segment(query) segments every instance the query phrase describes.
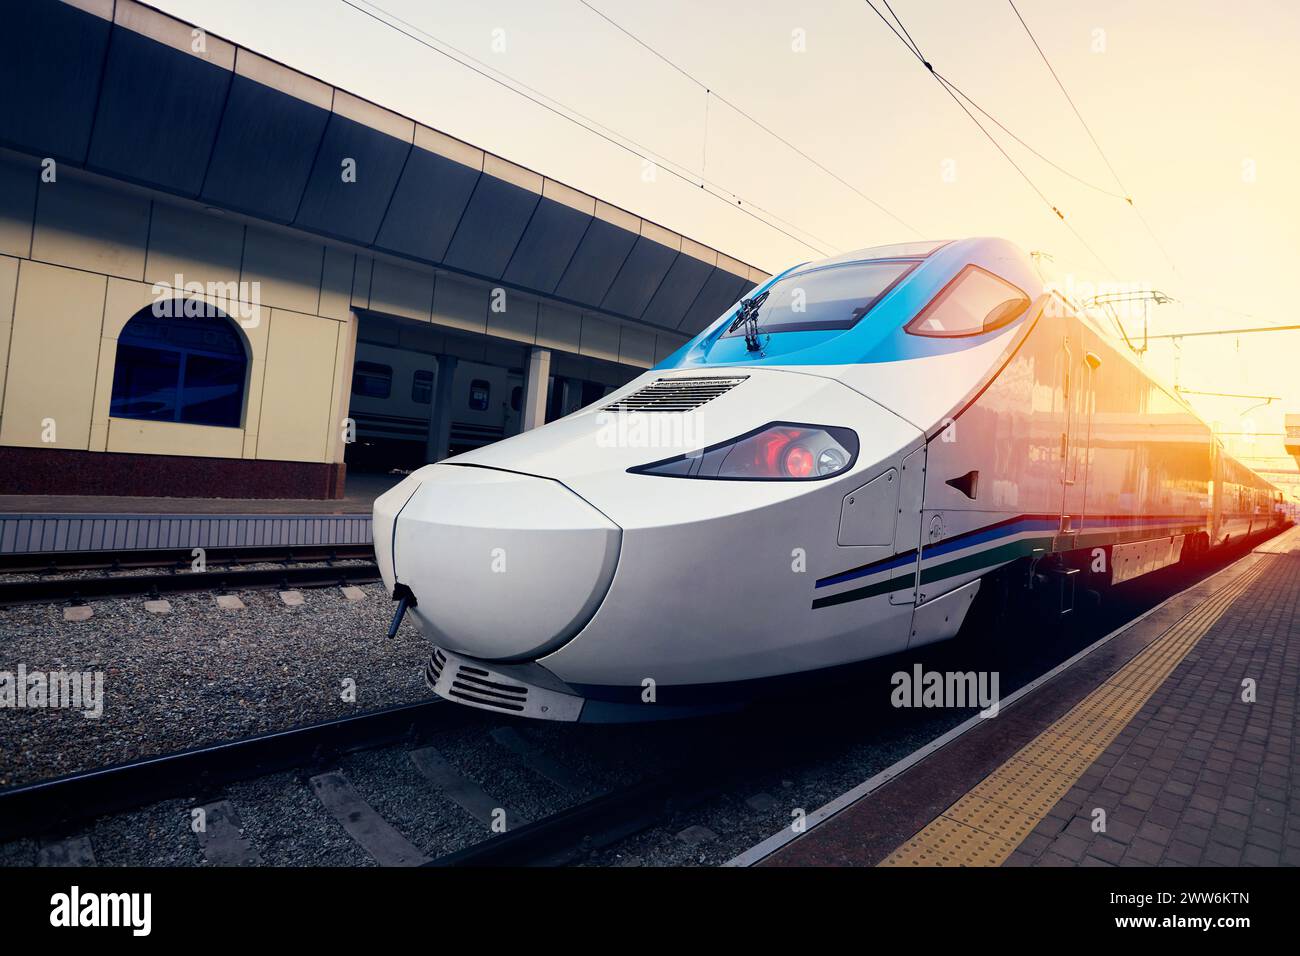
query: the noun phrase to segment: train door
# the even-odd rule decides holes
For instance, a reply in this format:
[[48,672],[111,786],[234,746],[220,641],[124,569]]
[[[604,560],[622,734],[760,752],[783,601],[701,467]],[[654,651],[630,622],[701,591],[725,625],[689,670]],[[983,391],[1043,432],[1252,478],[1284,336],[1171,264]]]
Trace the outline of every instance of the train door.
[[1096,354],[1085,350],[1083,340],[1077,332],[1067,330],[1063,343],[1062,370],[1063,428],[1061,438],[1061,463],[1060,476],[1061,490],[1059,524],[1054,551],[1072,550],[1085,521],[1086,499],[1090,454],[1093,395],[1095,387],[1094,377],[1100,361]]
[[1212,438],[1210,447],[1211,461],[1211,474],[1209,540],[1211,546],[1217,546],[1220,541],[1221,530],[1223,525],[1222,515],[1224,504],[1223,485],[1224,475],[1222,447],[1216,438]]
[[910,559],[895,569],[892,576],[893,583],[889,596],[891,604],[915,604],[917,600],[921,561],[922,510],[925,479],[926,445],[904,457],[902,464],[894,547],[897,555],[909,555]]

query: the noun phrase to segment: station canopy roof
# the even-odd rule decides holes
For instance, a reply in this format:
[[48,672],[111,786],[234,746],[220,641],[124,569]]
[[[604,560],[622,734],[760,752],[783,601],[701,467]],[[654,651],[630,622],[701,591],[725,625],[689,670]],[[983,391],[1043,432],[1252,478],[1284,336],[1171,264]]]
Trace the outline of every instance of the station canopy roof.
[[[223,209],[442,268],[614,316],[694,335],[766,274],[679,234],[207,33],[198,53],[194,51],[191,25],[131,0],[25,0],[0,12],[0,145],[38,157],[49,157],[104,175]],[[358,175],[352,183],[341,175],[344,159],[355,159]]]

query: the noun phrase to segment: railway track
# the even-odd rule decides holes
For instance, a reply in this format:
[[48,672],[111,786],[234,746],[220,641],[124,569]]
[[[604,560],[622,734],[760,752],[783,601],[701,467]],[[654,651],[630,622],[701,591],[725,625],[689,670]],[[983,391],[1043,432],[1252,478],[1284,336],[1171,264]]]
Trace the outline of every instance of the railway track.
[[0,790],[0,841],[65,829],[99,817],[199,791],[215,791],[226,784],[325,761],[347,753],[397,742],[435,727],[450,727],[467,716],[464,708],[452,708],[435,699],[263,735],[201,747]]
[[[194,548],[160,548],[156,549],[16,553],[0,554],[0,573],[49,573],[98,570],[113,571],[140,568],[188,568],[194,558]],[[310,545],[239,547],[213,547],[204,549],[205,561],[209,567],[262,563],[311,563],[371,559],[374,554],[373,545]]]
[[723,792],[723,779],[716,769],[693,763],[669,775],[662,775],[606,793],[523,826],[430,861],[426,866],[438,867],[513,866],[561,866],[577,861],[592,852],[612,846],[676,813],[701,803]]
[[[483,717],[480,713],[434,700],[102,768],[0,791],[0,841],[70,832],[97,819],[129,812],[169,799],[219,793],[225,786],[289,770],[323,768],[341,756],[417,740],[433,732]],[[186,550],[130,551],[6,556],[0,563],[0,606],[140,596],[153,597],[179,592],[327,586],[373,581],[379,577],[370,546],[359,548],[306,548],[206,549],[206,571],[191,571],[192,553]],[[702,765],[685,777],[670,775],[611,790],[448,855],[417,861],[438,866],[566,864],[654,824],[665,815],[715,792],[699,782],[705,776]],[[685,788],[672,781],[696,780]],[[275,563],[280,567],[243,567]]]
[[[380,578],[370,546],[362,548],[322,548],[212,549],[205,554],[205,571],[192,571],[190,551],[135,551],[96,553],[92,559],[82,555],[22,555],[0,567],[0,607],[24,604],[59,602],[81,603],[97,599],[139,596],[157,598],[168,593],[203,591],[218,592],[275,587],[283,589],[370,583]],[[250,564],[279,564],[279,567],[241,567]]]
[[[329,770],[344,756],[398,744],[415,754],[435,734],[483,717],[479,713],[434,699],[351,717],[88,771],[0,791],[0,841],[75,833],[101,817],[128,812],[169,799],[219,800],[224,787],[288,770],[323,771],[309,781],[318,791],[339,772]],[[363,824],[357,841],[379,862],[443,867],[568,864],[654,825],[665,817],[719,793],[719,776],[707,772],[703,763],[692,762],[672,772],[606,792],[500,834],[484,838],[460,850],[430,859],[411,846],[394,854],[391,838],[374,843],[375,823]],[[463,803],[452,785],[451,800]],[[374,815],[366,805],[360,815]]]

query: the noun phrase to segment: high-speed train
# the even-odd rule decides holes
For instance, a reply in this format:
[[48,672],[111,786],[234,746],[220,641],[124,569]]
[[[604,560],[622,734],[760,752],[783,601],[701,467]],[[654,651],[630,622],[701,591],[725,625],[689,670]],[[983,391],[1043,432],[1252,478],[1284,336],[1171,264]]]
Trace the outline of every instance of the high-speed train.
[[1280,524],[1279,490],[1228,456],[1187,404],[1155,381],[1088,316],[1047,287],[1030,258],[1006,240],[980,238],[873,248],[793,267],[754,290],[663,363],[586,409],[512,438],[424,467],[374,502],[374,538],[383,580],[434,646],[426,677],[437,694],[462,704],[535,718],[593,721],[674,717],[735,700],[778,679],[879,657],[955,636],[982,589],[1048,603],[1055,613],[1069,613],[1073,600]]

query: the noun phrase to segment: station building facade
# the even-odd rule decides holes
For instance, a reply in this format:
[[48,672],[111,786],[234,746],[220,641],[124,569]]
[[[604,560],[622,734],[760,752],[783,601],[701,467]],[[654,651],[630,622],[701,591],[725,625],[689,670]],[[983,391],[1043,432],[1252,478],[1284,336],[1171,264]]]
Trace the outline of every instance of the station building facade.
[[0,37],[0,494],[102,494],[219,497],[340,497],[352,451],[385,442],[356,442],[358,427],[428,461],[571,411],[673,352],[766,274],[714,249],[130,0],[34,0],[5,9]]

